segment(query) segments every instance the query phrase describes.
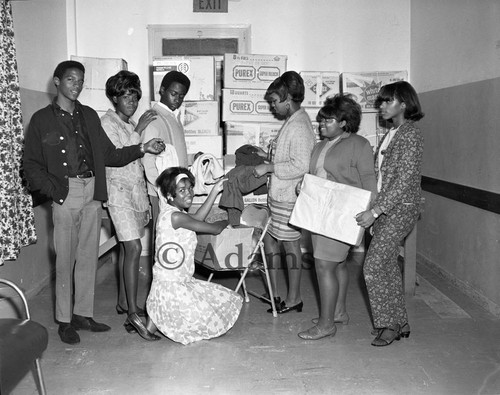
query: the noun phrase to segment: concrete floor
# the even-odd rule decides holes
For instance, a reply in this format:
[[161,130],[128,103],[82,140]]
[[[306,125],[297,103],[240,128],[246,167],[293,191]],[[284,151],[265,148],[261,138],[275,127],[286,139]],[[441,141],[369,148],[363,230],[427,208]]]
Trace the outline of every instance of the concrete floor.
[[[387,347],[379,348],[371,346],[371,325],[361,275],[362,254],[357,254],[348,262],[351,278],[348,307],[351,320],[348,326],[339,326],[336,336],[314,342],[301,340],[296,333],[311,326],[311,320],[319,314],[313,270],[304,270],[302,288],[304,307],[303,313],[292,312],[275,318],[266,312],[268,306],[253,297],[246,303],[234,328],[222,337],[185,346],[173,342],[165,338],[158,342],[150,343],[126,332],[122,326],[125,317],[115,313],[116,295],[115,265],[108,259],[98,271],[95,319],[113,326],[110,332],[98,334],[80,331],[81,343],[75,346],[62,343],[57,334],[57,325],[54,321],[52,288],[48,287],[30,302],[33,318],[49,329],[49,345],[41,361],[48,394],[245,394],[500,394],[500,321],[480,308],[470,299],[423,267],[418,267],[419,283],[416,296],[408,304],[412,331],[409,339],[403,339]],[[37,394],[33,376],[29,373],[14,391],[13,395]],[[141,300],[145,300],[149,278],[147,267],[148,257],[143,257]],[[253,290],[264,291],[259,276],[249,276],[247,286]],[[214,279],[230,287],[235,287],[237,277],[224,275]],[[281,289],[285,289],[284,274]]]

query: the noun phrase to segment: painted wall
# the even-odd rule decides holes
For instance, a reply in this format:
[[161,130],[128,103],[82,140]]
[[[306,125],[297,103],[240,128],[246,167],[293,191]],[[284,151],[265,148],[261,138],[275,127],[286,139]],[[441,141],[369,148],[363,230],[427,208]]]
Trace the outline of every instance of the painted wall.
[[[44,0],[43,2],[37,1],[31,1],[13,2],[12,5],[19,75],[21,87],[21,94],[23,121],[25,127],[33,112],[49,103],[51,99],[50,91],[55,92],[50,82],[51,72],[47,71],[54,68],[54,60],[66,56],[66,25],[65,0]],[[6,261],[4,265],[0,267],[0,277],[12,280],[17,284],[30,296],[34,295],[50,281],[53,264],[52,225],[50,203],[34,208],[35,224],[37,232],[37,243],[23,248],[17,260],[13,261]],[[50,44],[62,42],[61,46]]]
[[[106,0],[76,0],[76,54],[80,56],[122,58],[128,61],[129,70],[137,72],[143,81],[148,81],[148,24],[251,25],[251,43],[252,53],[283,54],[288,56],[288,70],[310,70],[360,71],[409,69],[409,40],[409,0],[386,0],[381,3],[368,0],[273,0],[250,0],[229,1],[229,12],[225,14],[192,13],[192,1],[160,0]],[[148,85],[144,84],[144,97],[150,97]],[[143,100],[136,114],[141,113],[147,103]],[[381,28],[380,20],[387,20],[389,28]],[[403,49],[393,55],[392,46]]]
[[[411,59],[412,81],[420,95],[426,116],[420,123],[425,139],[423,175],[493,192],[500,193],[500,179],[497,172],[500,167],[499,109],[500,97],[500,4],[497,0],[443,0],[438,2],[431,0],[411,1]],[[419,261],[429,264],[458,285],[487,309],[500,316],[500,271],[498,267],[500,252],[500,216],[496,214],[425,192],[425,211],[419,224],[418,243]]]
[[[148,77],[148,24],[251,25],[252,53],[282,54],[289,55],[288,69],[310,70],[360,71],[409,69],[410,53],[410,0],[386,0],[376,3],[370,0],[230,0],[228,14],[192,13],[192,1],[182,0],[24,0],[12,1],[23,111],[26,124],[34,112],[49,103],[54,92],[51,76],[57,63],[73,55],[124,59],[128,61],[129,69],[139,74],[145,89],[143,97],[150,97],[147,83]],[[45,206],[35,209],[39,240],[37,244],[24,249],[19,259],[0,267],[0,275],[23,283],[28,292],[35,293],[41,282],[47,284],[52,266],[50,234],[50,208]],[[150,104],[142,100],[138,115]],[[393,51],[394,46],[400,51]]]

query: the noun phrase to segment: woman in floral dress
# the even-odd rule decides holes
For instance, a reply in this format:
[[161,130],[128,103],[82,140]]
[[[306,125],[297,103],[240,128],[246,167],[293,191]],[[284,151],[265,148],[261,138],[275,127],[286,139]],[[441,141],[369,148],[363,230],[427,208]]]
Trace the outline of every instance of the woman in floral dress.
[[195,214],[190,214],[186,211],[192,206],[194,177],[187,169],[180,167],[171,167],[161,173],[157,180],[157,185],[161,193],[160,200],[160,213],[157,224],[155,262],[153,269],[153,281],[147,301],[147,310],[150,320],[146,326],[153,334],[157,329],[170,339],[185,345],[200,340],[209,339],[223,335],[233,326],[239,315],[242,305],[242,297],[235,292],[218,284],[200,280],[194,278],[194,253],[197,242],[196,232],[218,234],[229,225],[227,221],[208,223],[204,221],[210,210],[218,193],[222,192],[224,179],[219,180],[210,192],[205,202]]
[[[124,324],[127,331],[132,332],[138,331],[140,335],[148,340],[156,340],[148,335],[138,316],[145,316],[145,311],[137,306],[137,298],[139,271],[139,262],[142,249],[141,240],[145,233],[145,227],[149,221],[149,202],[147,194],[144,170],[140,158],[122,167],[106,167],[106,173],[108,192],[108,210],[114,226],[120,247],[119,266],[119,292],[116,310],[119,315],[127,313],[128,317]],[[136,111],[142,94],[139,77],[134,73],[124,70],[109,78],[106,83],[106,94],[115,109],[109,109],[101,119],[102,126],[109,138],[117,148],[141,143],[141,133],[150,122],[155,119],[156,112],[150,110],[145,112],[140,118],[137,125],[130,119]]]

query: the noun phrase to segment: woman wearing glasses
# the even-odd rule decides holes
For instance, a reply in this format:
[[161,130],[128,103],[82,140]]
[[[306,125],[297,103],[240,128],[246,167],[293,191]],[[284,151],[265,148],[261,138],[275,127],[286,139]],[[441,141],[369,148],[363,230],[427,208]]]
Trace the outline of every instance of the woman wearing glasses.
[[[310,165],[310,173],[325,179],[375,192],[376,186],[373,159],[373,150],[368,141],[364,138],[356,134],[359,128],[362,113],[360,105],[348,95],[337,95],[326,100],[325,105],[319,111],[317,118],[323,140],[316,145],[313,150]],[[336,240],[317,234],[312,234],[313,251],[320,296],[320,317],[313,320],[314,326],[307,330],[298,334],[302,339],[311,340],[316,340],[329,336],[334,336],[336,332],[336,323],[347,325],[349,318],[346,307],[346,297],[349,280],[346,259],[351,246]]]

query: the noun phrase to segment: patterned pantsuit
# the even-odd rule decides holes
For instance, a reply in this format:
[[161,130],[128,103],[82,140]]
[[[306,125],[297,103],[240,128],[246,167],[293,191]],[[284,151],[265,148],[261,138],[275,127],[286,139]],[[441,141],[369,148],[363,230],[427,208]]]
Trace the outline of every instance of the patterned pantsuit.
[[383,328],[398,324],[402,326],[408,321],[402,282],[402,275],[398,265],[399,250],[402,242],[413,228],[419,216],[419,207],[414,204],[400,204],[393,209],[389,215],[382,215],[375,222],[373,228],[374,233],[365,259],[363,271],[369,296],[374,327]]

